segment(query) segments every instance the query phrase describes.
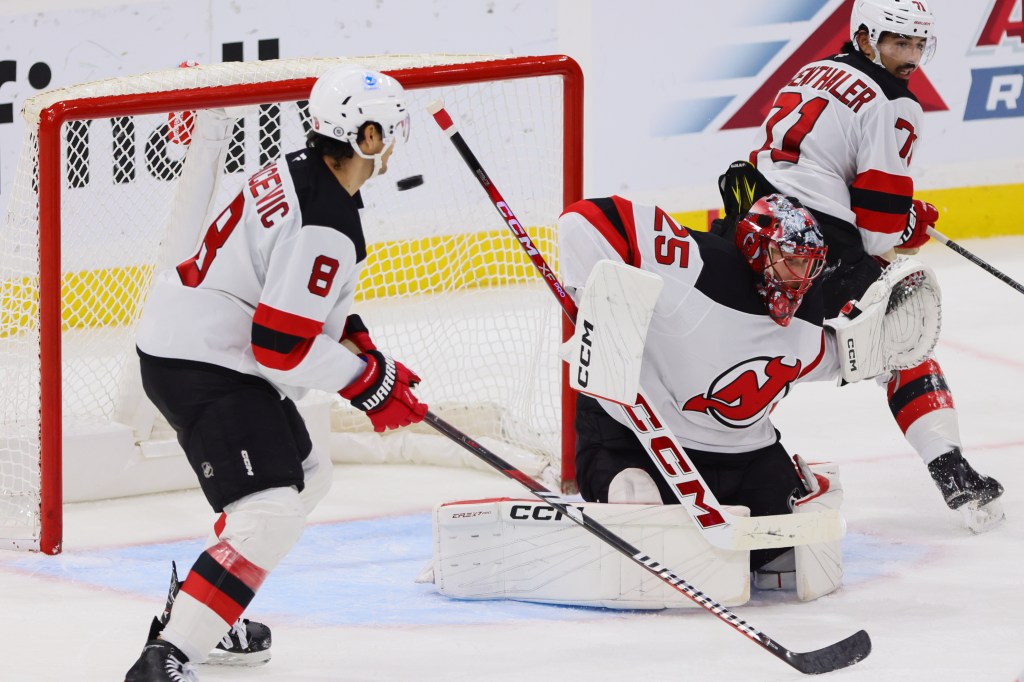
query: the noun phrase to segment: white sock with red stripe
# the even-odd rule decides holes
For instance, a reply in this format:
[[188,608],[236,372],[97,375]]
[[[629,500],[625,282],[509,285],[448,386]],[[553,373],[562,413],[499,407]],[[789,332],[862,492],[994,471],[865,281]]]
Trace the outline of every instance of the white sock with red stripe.
[[215,525],[219,540],[200,555],[184,582],[161,637],[177,646],[194,662],[202,662],[244,611],[265,579],[301,536],[305,519],[305,509],[297,491],[290,487],[272,489],[251,495],[227,506],[225,512]]
[[939,456],[957,447],[962,447],[959,430],[959,422],[952,396],[940,366],[935,359],[929,359],[914,368],[895,372],[887,387],[888,400],[891,412],[908,441],[927,465]]
[[958,417],[955,408],[946,408],[937,410],[924,414],[912,423],[905,433],[906,439],[917,452],[926,466],[941,455],[949,452],[955,448],[962,448],[958,425]]

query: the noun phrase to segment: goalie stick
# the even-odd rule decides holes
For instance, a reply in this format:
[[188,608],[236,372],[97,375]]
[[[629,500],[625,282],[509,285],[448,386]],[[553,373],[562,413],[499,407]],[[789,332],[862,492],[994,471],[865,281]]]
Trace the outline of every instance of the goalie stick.
[[1024,293],[1024,286],[1004,273],[988,263],[973,253],[947,237],[930,226],[927,230],[928,234],[944,245],[983,269],[1008,285],[1020,293]]
[[590,517],[556,492],[551,491],[439,417],[428,411],[423,420],[443,435],[464,448],[507,477],[520,483],[541,500],[550,505],[608,545],[628,558],[743,635],[803,674],[822,674],[853,665],[868,656],[871,651],[871,641],[866,631],[861,630],[843,640],[816,650],[805,652],[791,651],[736,615],[665,566]]
[[[715,547],[738,550],[784,547],[839,540],[845,532],[845,525],[837,509],[819,512],[755,517],[738,517],[726,511],[718,501],[662,419],[641,388],[633,405],[620,404],[627,417],[627,422],[675,494],[679,502],[688,512],[705,539]],[[575,324],[577,311],[576,305],[553,272],[458,131],[440,100],[427,106],[439,128],[444,131],[487,193],[493,204],[558,300],[566,316]]]

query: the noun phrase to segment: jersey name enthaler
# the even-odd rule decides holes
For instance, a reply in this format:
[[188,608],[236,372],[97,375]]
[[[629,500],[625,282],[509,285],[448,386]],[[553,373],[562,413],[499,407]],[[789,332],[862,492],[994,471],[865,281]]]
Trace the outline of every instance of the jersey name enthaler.
[[858,78],[843,90],[839,88],[853,75],[848,71],[842,68],[824,65],[818,65],[807,67],[800,71],[788,85],[792,87],[806,86],[819,90],[826,91],[841,103],[851,108],[854,112],[858,112],[864,104],[876,98],[877,94],[868,83]]

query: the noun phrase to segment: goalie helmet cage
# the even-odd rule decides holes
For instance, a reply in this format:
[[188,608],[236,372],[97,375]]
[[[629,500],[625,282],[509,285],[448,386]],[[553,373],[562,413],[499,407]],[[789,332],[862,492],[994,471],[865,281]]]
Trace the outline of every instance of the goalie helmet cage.
[[[0,242],[0,375],[8,395],[0,399],[0,548],[61,552],[66,479],[75,484],[64,454],[72,435],[97,451],[96,443],[125,442],[137,460],[154,428],[132,422],[139,393],[124,389],[133,382],[134,330],[153,272],[180,260],[181,221],[173,216],[194,189],[183,190],[190,171],[187,152],[167,124],[182,112],[248,106],[248,113],[234,123],[230,145],[203,206],[204,220],[186,238],[191,253],[215,206],[240,191],[250,173],[303,144],[309,125],[305,102],[317,75],[334,65],[352,61],[394,76],[406,87],[413,122],[411,138],[393,158],[389,173],[363,188],[368,257],[355,304],[379,343],[426,378],[418,391],[434,410],[458,424],[460,411],[488,411],[497,415],[484,434],[468,430],[547,461],[568,491],[574,483],[572,397],[555,349],[569,331],[529,262],[487,204],[476,200],[475,180],[456,159],[446,168],[443,136],[433,134],[424,106],[439,97],[454,103],[469,134],[503,160],[511,191],[535,210],[520,217],[542,249],[555,256],[554,224],[562,208],[582,197],[583,82],[579,66],[566,56],[393,55],[347,59],[290,59],[208,65],[113,79],[43,93],[25,102],[26,138]],[[73,466],[94,482],[120,474],[120,463],[91,464],[84,455]],[[423,173],[426,185],[397,195],[394,180]],[[329,420],[334,427],[351,423],[338,399]]]

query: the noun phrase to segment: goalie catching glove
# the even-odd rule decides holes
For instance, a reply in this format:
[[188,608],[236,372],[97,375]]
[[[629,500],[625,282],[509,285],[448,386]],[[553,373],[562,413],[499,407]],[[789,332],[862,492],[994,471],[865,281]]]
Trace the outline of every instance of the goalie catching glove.
[[892,262],[858,300],[848,302],[837,317],[825,321],[825,326],[834,333],[838,348],[842,378],[848,383],[875,377],[894,370],[915,367],[927,358],[937,343],[941,325],[941,292],[933,271],[921,262],[902,255]]
[[353,406],[365,412],[377,433],[399,428],[423,421],[429,407],[417,399],[412,390],[422,379],[414,372],[377,349],[359,315],[349,315],[341,341],[345,344],[350,343],[359,351],[358,355],[366,362],[366,368],[358,378],[339,392],[341,396],[349,400]]

